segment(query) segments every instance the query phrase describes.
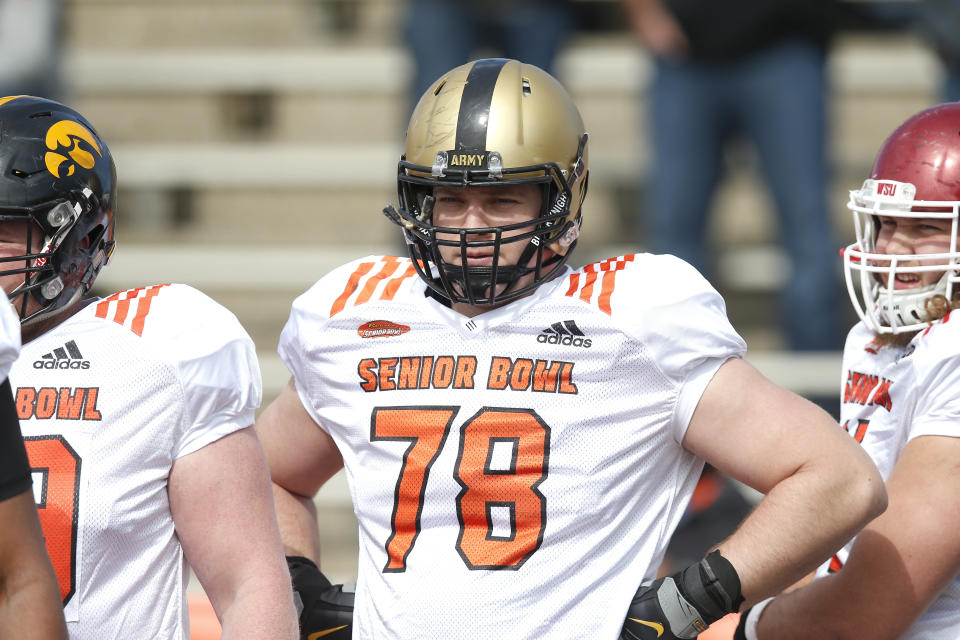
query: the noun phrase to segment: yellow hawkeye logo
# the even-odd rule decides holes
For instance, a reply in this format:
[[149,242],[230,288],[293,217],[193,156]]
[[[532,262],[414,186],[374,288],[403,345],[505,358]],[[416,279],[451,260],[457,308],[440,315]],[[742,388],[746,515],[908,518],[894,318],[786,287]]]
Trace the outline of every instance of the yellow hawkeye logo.
[[45,163],[49,172],[56,177],[72,176],[77,165],[85,169],[91,169],[95,166],[96,158],[93,154],[79,146],[81,141],[93,149],[98,156],[102,157],[102,152],[94,135],[84,126],[77,122],[69,120],[63,120],[54,124],[48,129],[45,140],[48,151],[45,156]]
[[0,106],[5,104],[16,99],[26,97],[31,97],[24,95],[17,95],[13,96],[0,97]]
[[657,632],[657,639],[664,633],[664,628],[661,624],[638,619],[632,618],[628,618],[628,619],[641,625],[649,627],[653,629]]
[[350,625],[341,625],[341,626],[324,630],[310,634],[308,637],[308,640],[315,640],[319,638],[323,637],[345,628]]

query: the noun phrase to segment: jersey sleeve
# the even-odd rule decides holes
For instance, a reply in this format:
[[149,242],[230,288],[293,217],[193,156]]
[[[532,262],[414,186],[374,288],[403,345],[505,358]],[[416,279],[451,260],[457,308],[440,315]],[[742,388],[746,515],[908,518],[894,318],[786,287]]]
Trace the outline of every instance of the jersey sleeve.
[[673,383],[676,394],[673,415],[673,438],[681,442],[702,394],[720,366],[730,358],[743,357],[747,345],[728,321],[724,299],[694,268],[678,258],[665,256],[649,256],[638,264],[635,273],[632,299],[637,301],[629,313],[636,318],[632,322],[638,337],[664,375]]
[[955,354],[946,359],[940,359],[933,365],[923,367],[925,373],[917,387],[919,394],[913,412],[908,439],[929,435],[960,437],[960,372],[960,355]]
[[253,424],[255,410],[259,407],[262,396],[262,382],[254,344],[235,316],[231,312],[200,292],[185,285],[173,285],[165,300],[166,291],[157,296],[154,323],[151,328],[157,332],[153,336],[175,368],[182,390],[184,402],[181,430],[173,455],[178,458],[193,452],[233,432]]
[[382,256],[368,256],[343,265],[329,272],[304,293],[294,300],[289,317],[281,333],[278,346],[279,355],[293,377],[296,390],[303,406],[314,421],[323,428],[323,424],[312,397],[321,391],[309,387],[311,363],[321,360],[329,347],[312,338],[316,336],[322,336],[326,325],[335,311],[337,303],[345,294],[349,294],[356,285],[353,276],[361,266],[380,261]]

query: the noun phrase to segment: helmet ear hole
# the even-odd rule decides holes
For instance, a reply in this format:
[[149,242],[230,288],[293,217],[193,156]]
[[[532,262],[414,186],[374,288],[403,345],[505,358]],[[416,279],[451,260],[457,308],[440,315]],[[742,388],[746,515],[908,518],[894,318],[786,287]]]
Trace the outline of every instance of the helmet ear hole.
[[86,250],[93,246],[96,246],[102,238],[105,230],[104,225],[98,224],[91,229],[90,232],[83,237],[80,242],[80,248]]

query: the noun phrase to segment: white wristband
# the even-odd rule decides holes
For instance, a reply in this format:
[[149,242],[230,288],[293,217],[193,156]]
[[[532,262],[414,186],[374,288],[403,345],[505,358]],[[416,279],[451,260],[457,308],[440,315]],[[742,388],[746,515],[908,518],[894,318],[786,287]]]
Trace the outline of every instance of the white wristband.
[[762,611],[775,599],[771,597],[753,606],[748,612],[746,621],[744,627],[744,633],[746,640],[759,640],[756,632],[756,628]]

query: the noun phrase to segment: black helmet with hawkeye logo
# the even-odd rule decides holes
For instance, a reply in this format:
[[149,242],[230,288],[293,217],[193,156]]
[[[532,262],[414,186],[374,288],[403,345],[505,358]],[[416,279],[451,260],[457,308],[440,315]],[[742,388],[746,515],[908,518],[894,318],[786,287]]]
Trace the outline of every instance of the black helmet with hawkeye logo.
[[114,211],[116,204],[116,171],[109,149],[90,123],[76,111],[52,100],[29,96],[0,97],[0,224],[25,221],[25,253],[0,256],[0,276],[23,274],[23,282],[7,293],[24,323],[48,316],[75,302],[88,292],[101,268],[108,262],[114,248]]

